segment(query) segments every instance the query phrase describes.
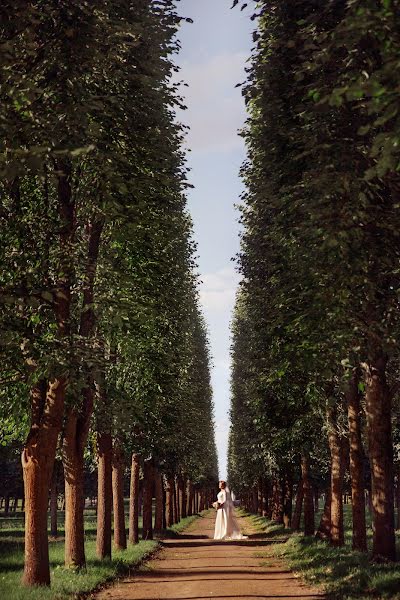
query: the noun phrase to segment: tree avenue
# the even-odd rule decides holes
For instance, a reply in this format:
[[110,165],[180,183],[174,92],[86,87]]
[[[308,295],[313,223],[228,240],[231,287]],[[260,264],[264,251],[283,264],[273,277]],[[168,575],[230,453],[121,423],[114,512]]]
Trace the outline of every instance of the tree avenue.
[[[114,520],[114,547],[126,548],[124,497],[128,469],[131,465],[129,542],[138,543],[139,495],[143,500],[143,537],[151,540],[153,528],[152,499],[156,496],[155,530],[160,530],[205,507],[218,476],[210,379],[210,361],[205,324],[199,308],[198,287],[190,218],[186,211],[186,169],[181,148],[184,130],[175,120],[174,109],[181,104],[178,87],[170,81],[176,68],[171,60],[179,45],[175,38],[180,19],[171,0],[64,1],[4,2],[0,8],[1,56],[1,127],[0,283],[1,366],[0,370],[1,460],[16,461],[15,498],[22,494],[15,454],[22,448],[25,521],[25,568],[22,582],[29,586],[50,584],[47,518],[50,487],[52,491],[52,533],[57,534],[57,497],[62,490],[65,504],[65,565],[78,570],[85,566],[84,506],[88,495],[97,497],[97,554],[101,560],[112,555],[112,511]],[[98,467],[97,490],[93,489],[91,473]]]
[[[298,529],[303,504],[305,533],[329,540],[332,545],[343,546],[343,495],[352,495],[353,548],[366,552],[366,499],[373,519],[373,556],[376,561],[396,559],[394,499],[400,493],[398,397],[399,386],[398,311],[400,239],[399,87],[396,70],[399,64],[400,3],[396,0],[340,0],[324,3],[308,0],[267,1],[255,4],[257,24],[252,61],[243,91],[249,113],[244,132],[248,156],[241,173],[246,186],[241,215],[243,227],[242,244],[238,262],[242,280],[233,323],[231,428],[229,450],[229,478],[246,498],[248,507]],[[315,501],[323,492],[326,503],[320,524],[314,522]]]

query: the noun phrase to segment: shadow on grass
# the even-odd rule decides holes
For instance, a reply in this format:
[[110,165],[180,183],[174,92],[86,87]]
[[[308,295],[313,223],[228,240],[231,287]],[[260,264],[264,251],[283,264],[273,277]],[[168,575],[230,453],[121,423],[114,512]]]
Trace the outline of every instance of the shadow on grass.
[[348,547],[338,548],[330,547],[327,543],[318,541],[313,538],[303,538],[297,535],[291,538],[280,554],[288,559],[291,568],[301,572],[309,582],[323,585],[329,598],[336,599],[352,599],[374,597],[391,599],[400,598],[400,572],[399,565],[395,563],[378,564],[372,562],[367,554],[353,551]]
[[[285,529],[283,525],[274,523],[257,515],[250,515],[241,510],[242,516],[246,516],[255,527],[263,530],[263,535],[271,541],[273,555],[285,558],[291,569],[300,573],[308,583],[315,584],[323,586],[327,597],[333,600],[365,600],[369,598],[375,598],[391,600],[400,600],[400,563],[389,563],[379,564],[372,562],[370,555],[353,551],[351,547],[351,507],[345,506],[344,514],[345,518],[345,535],[346,545],[341,548],[333,548],[327,542],[319,541],[312,537],[306,538],[290,530]],[[283,541],[281,545],[275,545],[274,542]],[[270,557],[272,553],[268,550],[266,556]],[[369,529],[368,538],[372,537]],[[260,551],[261,558],[265,551]]]

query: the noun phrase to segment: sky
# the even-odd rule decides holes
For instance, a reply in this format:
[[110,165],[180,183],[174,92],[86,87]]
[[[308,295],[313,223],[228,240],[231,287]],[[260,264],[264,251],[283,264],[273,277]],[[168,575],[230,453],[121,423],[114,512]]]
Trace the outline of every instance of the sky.
[[201,284],[200,291],[201,302],[208,327],[211,352],[213,363],[212,377],[215,411],[216,437],[221,478],[227,478],[226,461],[229,426],[230,326],[236,290],[239,278],[232,260],[239,250],[239,214],[234,204],[239,203],[242,190],[239,171],[245,157],[244,143],[238,133],[245,120],[245,108],[240,88],[234,87],[245,80],[245,66],[251,51],[254,25],[250,20],[249,11],[231,10],[232,0],[180,0],[178,8],[180,15],[193,19],[194,24],[182,23],[178,36],[183,47],[176,61],[181,69],[179,77],[190,86],[181,89],[189,109],[179,114],[179,119],[191,128],[187,136],[188,164],[191,170],[190,181],[195,187],[190,191],[188,200],[194,226],[194,236],[198,246],[198,261]]

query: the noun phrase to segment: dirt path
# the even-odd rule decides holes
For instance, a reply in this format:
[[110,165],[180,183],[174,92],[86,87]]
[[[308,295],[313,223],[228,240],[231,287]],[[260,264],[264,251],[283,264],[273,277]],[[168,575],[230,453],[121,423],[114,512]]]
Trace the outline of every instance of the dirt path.
[[259,558],[261,553],[265,554],[268,546],[280,540],[267,538],[252,528],[248,520],[241,518],[240,523],[243,532],[249,535],[249,539],[236,542],[216,542],[212,539],[215,515],[211,512],[197,521],[177,539],[168,540],[163,543],[163,548],[156,558],[142,567],[140,571],[131,578],[119,582],[116,586],[105,590],[96,596],[96,600],[191,600],[211,598],[219,600],[261,598],[286,600],[295,598],[309,600],[321,599],[323,594],[304,585],[275,558]]

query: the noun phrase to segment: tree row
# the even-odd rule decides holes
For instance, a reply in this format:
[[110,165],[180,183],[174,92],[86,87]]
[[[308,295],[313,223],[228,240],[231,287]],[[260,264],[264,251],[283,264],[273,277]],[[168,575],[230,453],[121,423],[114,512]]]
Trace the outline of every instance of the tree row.
[[[144,471],[144,532],[150,537],[154,468],[159,499],[162,475],[168,483],[166,495],[170,507],[175,480],[204,488],[217,478],[207,336],[199,306],[196,269],[190,219],[186,210],[186,169],[181,148],[184,129],[175,119],[175,107],[182,105],[172,57],[179,47],[176,35],[180,20],[171,0],[64,1],[27,3],[22,0],[3,4],[0,10],[1,63],[0,156],[1,195],[0,218],[1,433],[3,446],[23,443],[22,455],[25,507],[25,585],[50,583],[47,519],[48,501],[56,455],[63,463],[65,498],[65,565],[79,569],[85,566],[83,502],[85,462],[90,456],[98,468],[98,553],[102,559],[110,554],[112,483],[114,479],[114,516],[119,515],[122,523],[124,464],[133,456],[131,515],[136,513],[139,457]],[[129,533],[135,542],[136,516]],[[170,513],[167,523],[177,518]]]
[[325,508],[319,532],[334,545],[343,545],[343,492],[351,490],[354,549],[367,552],[366,504],[371,508],[373,524],[373,555],[376,560],[395,560],[395,481],[400,494],[399,453],[399,333],[400,183],[399,168],[400,98],[396,70],[399,63],[399,2],[395,0],[336,0],[325,4],[311,0],[262,1],[257,5],[254,53],[243,90],[249,114],[244,133],[248,158],[241,172],[246,186],[241,215],[243,227],[242,246],[238,262],[242,280],[233,326],[232,421],[229,458],[231,479],[249,491],[253,505],[259,506],[259,497],[271,499],[269,514],[289,524],[292,507],[293,483],[297,492],[293,528],[299,527],[299,509],[304,502],[305,534],[314,534],[315,493],[325,495]]

